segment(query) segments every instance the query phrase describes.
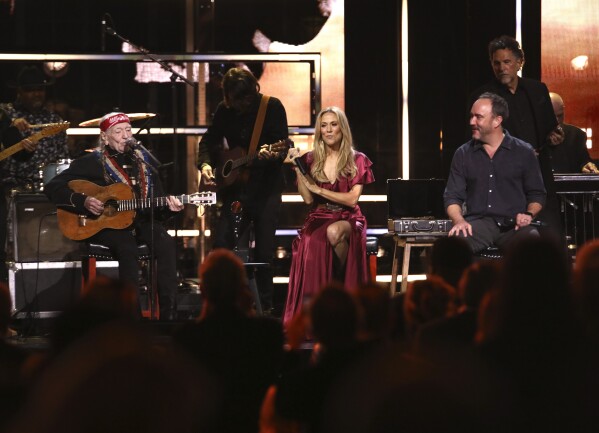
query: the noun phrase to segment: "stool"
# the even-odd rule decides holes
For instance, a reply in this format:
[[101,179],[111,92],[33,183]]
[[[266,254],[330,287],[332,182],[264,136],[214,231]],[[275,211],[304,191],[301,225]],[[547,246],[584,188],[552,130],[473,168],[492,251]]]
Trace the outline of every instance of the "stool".
[[378,244],[378,239],[375,237],[370,237],[370,236],[366,238],[366,254],[368,257],[368,263],[370,278],[372,281],[376,281],[377,271],[377,266]]
[[[97,260],[108,261],[113,261],[114,259],[109,248],[104,245],[92,243],[87,243],[87,251],[83,252],[81,257],[82,273],[83,280],[82,289],[82,295],[87,290],[87,283],[96,277],[96,264]],[[146,266],[146,284],[148,288],[148,298],[147,307],[142,309],[141,313],[143,318],[148,318],[152,320],[158,320],[159,316],[159,305],[157,292],[152,286],[153,279],[151,273],[155,266]],[[145,244],[140,244],[137,249],[138,253],[138,261],[149,261],[151,257],[150,248]]]
[[394,235],[395,245],[392,266],[392,274],[390,288],[390,292],[391,296],[394,296],[396,292],[396,288],[398,265],[398,248],[403,248],[404,252],[402,268],[401,293],[404,293],[407,289],[411,247],[431,247],[436,239],[436,237],[407,237]]

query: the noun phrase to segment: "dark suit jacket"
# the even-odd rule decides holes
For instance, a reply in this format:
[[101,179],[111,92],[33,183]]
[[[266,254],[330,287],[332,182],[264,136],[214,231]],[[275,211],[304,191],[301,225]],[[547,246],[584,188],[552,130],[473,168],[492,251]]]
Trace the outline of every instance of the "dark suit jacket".
[[[536,149],[542,148],[546,144],[545,140],[547,136],[558,124],[556,117],[553,110],[547,87],[544,83],[536,80],[525,78],[519,78],[518,87],[526,92],[529,100],[532,113],[535,123],[535,128],[540,141],[539,143],[529,143]],[[469,103],[469,108],[480,95],[485,92],[493,92],[503,97],[510,91],[496,79],[476,89],[470,96]],[[521,138],[516,124],[510,117],[503,121],[504,128],[508,130],[513,137]]]
[[555,173],[580,173],[584,165],[591,161],[590,155],[586,146],[587,136],[585,132],[578,127],[564,123],[562,125],[565,135],[564,141],[560,144],[555,146],[551,145],[548,146],[549,152],[551,156],[552,168]]

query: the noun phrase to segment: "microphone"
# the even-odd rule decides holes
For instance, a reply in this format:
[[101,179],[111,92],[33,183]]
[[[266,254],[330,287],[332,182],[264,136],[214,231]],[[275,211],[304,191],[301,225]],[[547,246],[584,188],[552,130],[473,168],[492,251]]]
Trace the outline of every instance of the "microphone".
[[106,21],[106,14],[104,14],[103,18],[102,16],[101,27],[101,51],[104,52],[105,52],[106,47],[105,42],[106,28],[107,30]]
[[298,157],[297,157],[292,160],[293,162],[298,168],[302,175],[306,176],[307,172],[307,169],[302,159]]
[[[511,218],[507,217],[502,220],[497,220],[496,222],[499,227],[509,229],[515,227],[516,223],[516,222],[515,218]],[[546,227],[547,223],[544,222],[539,220],[532,220],[529,224],[530,226],[537,227]]]
[[132,151],[138,147],[141,143],[133,137],[129,137],[125,142],[125,146],[129,149],[127,150]]

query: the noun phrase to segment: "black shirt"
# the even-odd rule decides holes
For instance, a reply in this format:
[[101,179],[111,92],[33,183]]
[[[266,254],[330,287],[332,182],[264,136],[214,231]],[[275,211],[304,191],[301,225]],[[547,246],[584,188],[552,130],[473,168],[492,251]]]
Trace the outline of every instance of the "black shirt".
[[529,144],[511,136],[505,131],[504,140],[491,159],[479,141],[471,140],[460,147],[454,155],[444,197],[445,208],[452,204],[466,205],[467,209],[464,213],[466,219],[471,220],[487,216],[504,218],[513,217],[518,213],[525,212],[528,203],[536,202],[544,206],[546,194],[538,162],[533,149]]

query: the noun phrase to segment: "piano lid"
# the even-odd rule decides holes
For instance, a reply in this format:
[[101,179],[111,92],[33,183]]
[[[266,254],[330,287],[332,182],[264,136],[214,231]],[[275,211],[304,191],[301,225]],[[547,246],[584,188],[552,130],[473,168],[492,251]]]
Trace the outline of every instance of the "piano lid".
[[556,173],[554,176],[555,186],[556,192],[565,194],[566,193],[599,193],[599,174],[575,173]]

